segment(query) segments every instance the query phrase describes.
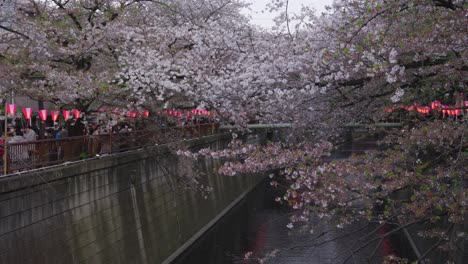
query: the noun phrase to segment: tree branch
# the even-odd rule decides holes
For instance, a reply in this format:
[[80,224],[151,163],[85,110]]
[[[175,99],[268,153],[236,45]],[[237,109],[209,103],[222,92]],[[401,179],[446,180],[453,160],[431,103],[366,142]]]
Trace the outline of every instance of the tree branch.
[[[424,260],[427,256],[429,254],[439,246],[444,240],[443,238],[440,238],[436,243],[431,246],[428,250],[424,252],[416,262],[416,263],[420,263],[420,261]],[[449,233],[452,229],[454,226],[454,224],[451,224],[449,228],[447,229],[446,233]]]
[[71,18],[73,22],[80,31],[83,29],[78,19],[72,12],[68,11],[62,3],[58,0],[52,0],[59,8],[66,12],[67,16]]
[[4,26],[0,24],[0,29],[2,29],[11,33],[13,33],[23,37],[23,38],[30,39],[28,36],[20,32],[10,28]]

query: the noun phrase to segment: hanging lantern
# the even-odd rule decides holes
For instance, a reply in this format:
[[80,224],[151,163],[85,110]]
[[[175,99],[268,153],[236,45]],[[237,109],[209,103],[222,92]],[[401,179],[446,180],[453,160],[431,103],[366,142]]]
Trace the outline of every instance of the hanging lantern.
[[60,111],[56,110],[58,111],[52,110],[51,113],[52,120],[55,122],[57,121],[60,113]]
[[49,111],[45,110],[39,110],[38,112],[41,120],[43,121],[41,122],[45,122],[47,118],[47,112]]
[[441,102],[439,101],[435,101],[431,103],[431,109],[437,109],[441,107]]
[[149,110],[145,110],[144,112],[144,116],[147,117],[149,117]]
[[23,108],[23,113],[25,118],[29,120],[30,118],[31,120],[32,114],[32,108]]
[[429,109],[431,108],[424,106],[418,106],[417,109],[418,112],[422,114],[427,114],[429,113]]
[[31,119],[33,110],[31,109],[33,108],[23,108],[23,112],[25,119],[27,119],[28,122],[29,120],[29,124],[31,127],[32,123],[31,125],[32,120]]
[[7,104],[7,114],[8,114],[12,115],[16,113],[16,108],[17,108],[16,104]]
[[136,113],[132,111],[130,111],[128,116],[134,118],[136,117]]
[[70,113],[71,115],[70,110],[63,110],[62,113],[63,113],[63,117],[65,121],[69,119],[70,117]]
[[79,119],[81,115],[81,111],[77,109],[73,109],[73,114],[75,118],[75,119]]

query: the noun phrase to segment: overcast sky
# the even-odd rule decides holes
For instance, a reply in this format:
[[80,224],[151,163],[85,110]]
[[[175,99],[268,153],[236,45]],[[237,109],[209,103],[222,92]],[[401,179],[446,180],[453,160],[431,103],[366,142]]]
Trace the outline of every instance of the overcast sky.
[[[252,23],[267,28],[271,28],[274,24],[273,19],[276,15],[267,12],[263,13],[262,12],[269,0],[245,0],[248,2],[252,3],[251,10],[245,10],[245,13],[252,17]],[[289,0],[289,8],[290,12],[298,12],[302,5],[310,6],[317,10],[317,15],[324,11],[325,5],[330,5],[334,0]]]

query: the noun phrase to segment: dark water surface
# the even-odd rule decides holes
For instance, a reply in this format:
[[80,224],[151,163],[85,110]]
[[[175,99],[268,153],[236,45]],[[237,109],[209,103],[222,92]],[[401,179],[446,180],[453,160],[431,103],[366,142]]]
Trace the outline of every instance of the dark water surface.
[[[370,241],[374,236],[365,236],[375,228],[375,224],[368,226],[364,223],[357,223],[344,229],[337,229],[325,221],[321,221],[318,218],[312,221],[312,226],[305,228],[298,227],[291,229],[287,228],[292,210],[275,202],[274,199],[279,193],[269,186],[269,178],[255,189],[212,228],[174,262],[178,264],[192,264],[205,263],[210,264],[227,263],[260,263],[254,260],[260,258],[266,260],[265,263],[289,263],[382,263],[382,256],[390,254],[405,256],[411,256],[410,249],[404,237],[399,235],[386,239],[375,251],[374,257],[369,261],[368,256],[370,256],[379,242],[372,242],[368,246],[354,252],[363,243]],[[363,144],[353,144],[350,149],[345,147],[341,151],[334,154],[333,159],[343,159],[356,150],[361,151],[367,149],[373,145],[367,141]],[[243,258],[248,252],[252,252],[252,258],[248,260]],[[382,234],[389,231],[391,227],[387,230],[381,229],[377,234]]]
[[[205,263],[258,263],[251,260],[243,260],[246,252],[252,252],[254,257],[263,258],[276,251],[276,257],[268,257],[267,263],[343,263],[345,259],[351,255],[350,247],[359,239],[368,234],[375,226],[366,227],[362,224],[356,224],[343,230],[339,229],[323,235],[320,234],[334,228],[316,220],[313,234],[310,233],[310,227],[305,230],[298,228],[290,229],[286,227],[289,222],[290,210],[274,202],[275,193],[266,181],[253,191],[224,217],[211,229],[174,262],[179,264],[184,263],[190,264]],[[404,237],[396,236],[385,241],[377,251],[370,263],[382,263],[382,255],[384,254],[404,252],[407,247]],[[374,242],[367,247],[355,253],[346,263],[368,263],[368,257],[378,242]],[[361,241],[365,242],[372,238],[372,236]],[[352,232],[350,236],[344,236]]]

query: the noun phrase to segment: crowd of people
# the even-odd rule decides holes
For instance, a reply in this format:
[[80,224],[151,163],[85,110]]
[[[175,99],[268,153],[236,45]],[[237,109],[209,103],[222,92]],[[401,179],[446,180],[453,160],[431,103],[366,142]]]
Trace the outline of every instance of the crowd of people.
[[[2,132],[2,136],[0,138],[0,155],[3,156],[5,151],[4,145],[6,141],[7,144],[17,143],[30,142],[37,140],[37,132],[30,127],[23,128],[11,126],[7,128],[7,133]],[[21,161],[27,161],[32,159],[34,155],[34,143],[23,148],[12,151],[9,156],[11,161],[17,163]]]
[[[49,123],[48,127],[43,123],[40,129],[33,121],[31,126],[26,125],[22,122],[11,122],[7,128],[6,136],[3,128],[1,128],[0,147],[0,156],[4,156],[5,150],[5,142],[8,146],[8,151],[7,160],[9,170],[13,172],[25,169],[29,169],[43,166],[47,164],[54,164],[65,161],[86,158],[92,155],[101,155],[107,153],[124,151],[146,143],[146,141],[141,139],[141,133],[134,134],[129,132],[146,131],[148,123],[143,121],[121,122],[113,125],[107,124],[100,124],[96,122],[84,123],[79,119],[72,122],[66,122],[62,127],[57,123]],[[151,126],[157,129],[162,129],[181,126],[186,127],[209,124],[213,121],[207,118],[183,118],[179,120],[168,118],[156,118]],[[185,134],[196,133],[200,134],[200,131],[189,128],[176,135],[185,137]]]
[[[53,141],[49,141],[47,152],[47,161],[61,160],[65,158],[66,153],[74,151],[70,147],[63,143],[63,139],[79,136],[94,136],[110,134],[111,130],[113,134],[118,133],[120,134],[130,132],[134,129],[130,124],[126,123],[115,126],[107,126],[96,124],[85,125],[80,122],[69,126],[60,126],[56,124],[52,127],[45,128],[42,134],[40,129],[36,126],[27,126],[23,128],[19,126],[11,125],[8,126],[6,136],[4,131],[1,132],[0,143],[0,156],[3,156],[5,152],[5,142],[12,147],[8,147],[8,156],[10,167],[23,167],[34,166],[38,157],[36,140],[43,139],[48,140],[57,139]],[[111,149],[110,143],[104,140],[99,141],[96,137],[94,148],[97,148],[96,152],[101,153],[109,153]],[[79,146],[84,149],[78,152],[85,151],[90,146]],[[14,144],[16,143],[27,143],[25,144]]]

